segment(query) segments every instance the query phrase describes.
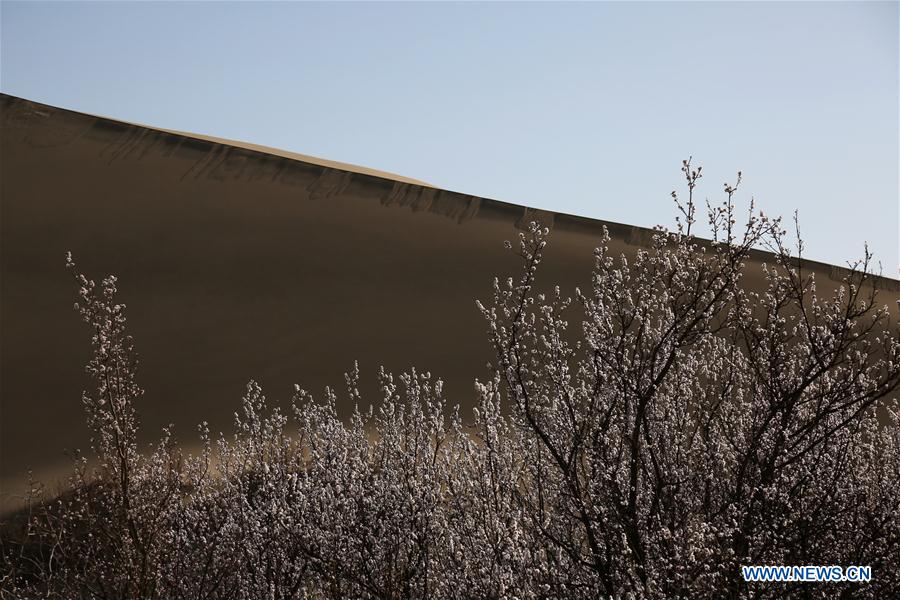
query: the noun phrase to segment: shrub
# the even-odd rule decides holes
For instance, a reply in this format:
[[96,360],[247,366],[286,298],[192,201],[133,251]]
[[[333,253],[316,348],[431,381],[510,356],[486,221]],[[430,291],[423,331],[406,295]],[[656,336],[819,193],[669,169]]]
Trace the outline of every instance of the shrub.
[[[329,388],[321,402],[298,388],[290,416],[268,406],[260,386],[250,381],[231,437],[212,440],[205,424],[200,425],[201,453],[184,457],[167,430],[152,452],[140,453],[136,444],[137,363],[113,276],[96,285],[80,274],[78,311],[93,330],[93,356],[87,367],[95,386],[83,398],[98,468],[79,460],[68,493],[47,501],[36,484],[25,518],[3,532],[5,596],[132,598],[453,597],[682,597],[832,595],[840,591],[876,598],[900,588],[900,433],[894,393],[900,383],[900,333],[878,300],[867,252],[831,297],[818,296],[814,278],[803,271],[802,244],[791,257],[780,222],[751,212],[739,227],[732,198],[738,185],[725,185],[725,202],[708,210],[712,241],[694,238],[694,188],[701,173],[683,162],[689,193],[674,231],[657,229],[650,245],[631,259],[610,256],[605,235],[597,247],[591,289],[538,294],[534,284],[550,232],[534,223],[515,248],[524,265],[519,277],[495,282],[492,303],[481,304],[495,356],[492,379],[476,383],[479,403],[467,422],[443,398],[441,382],[427,373],[379,374],[383,397],[378,409],[338,419],[336,393]],[[739,577],[741,564],[872,565],[875,580],[868,584],[747,584]],[[761,244],[774,250],[763,291],[749,291],[740,284],[749,252]],[[348,399],[359,406],[357,367],[346,379]]]

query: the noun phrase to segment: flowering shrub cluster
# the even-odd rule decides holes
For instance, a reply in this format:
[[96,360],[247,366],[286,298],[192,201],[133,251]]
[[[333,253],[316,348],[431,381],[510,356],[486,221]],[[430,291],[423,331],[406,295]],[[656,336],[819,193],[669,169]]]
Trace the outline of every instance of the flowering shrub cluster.
[[[113,276],[97,285],[79,274],[79,313],[93,329],[92,388],[83,398],[98,467],[79,460],[68,492],[50,500],[36,487],[25,518],[3,531],[2,591],[7,597],[188,598],[475,598],[588,597],[641,598],[805,595],[886,597],[900,588],[900,428],[893,394],[900,383],[900,333],[885,307],[879,307],[867,258],[852,270],[835,294],[822,298],[798,257],[789,255],[780,222],[753,213],[739,226],[729,185],[724,203],[708,208],[711,243],[693,238],[693,189],[700,174],[684,163],[690,194],[674,233],[658,229],[651,245],[629,260],[608,254],[606,238],[599,240],[591,289],[541,294],[534,285],[549,232],[535,223],[516,245],[524,267],[518,277],[495,282],[492,302],[481,305],[495,356],[490,380],[476,383],[479,401],[470,419],[448,406],[439,381],[427,373],[379,374],[383,396],[377,408],[339,419],[337,392],[328,389],[321,400],[298,388],[289,415],[269,405],[259,385],[249,382],[231,437],[213,438],[202,424],[200,455],[184,455],[168,431],[150,452],[137,447],[135,357]],[[739,566],[756,564],[872,565],[873,582],[865,584],[744,583]],[[740,285],[746,257],[759,244],[774,249],[764,291],[750,292]],[[346,376],[346,395],[359,407],[358,368]]]

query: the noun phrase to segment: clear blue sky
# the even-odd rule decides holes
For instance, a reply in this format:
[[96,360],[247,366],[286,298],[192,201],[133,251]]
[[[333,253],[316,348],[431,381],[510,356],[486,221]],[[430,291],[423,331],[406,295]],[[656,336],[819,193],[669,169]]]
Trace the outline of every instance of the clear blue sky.
[[457,191],[608,220],[650,226],[674,218],[669,192],[680,184],[679,162],[690,154],[704,169],[701,193],[718,200],[723,183],[739,169],[744,171],[743,201],[752,194],[767,213],[789,215],[798,208],[809,257],[839,264],[859,256],[867,240],[889,276],[898,277],[900,214],[898,138],[898,3],[596,3],[592,4],[280,3],[2,3],[2,91],[52,105],[158,126],[232,138],[396,172]]

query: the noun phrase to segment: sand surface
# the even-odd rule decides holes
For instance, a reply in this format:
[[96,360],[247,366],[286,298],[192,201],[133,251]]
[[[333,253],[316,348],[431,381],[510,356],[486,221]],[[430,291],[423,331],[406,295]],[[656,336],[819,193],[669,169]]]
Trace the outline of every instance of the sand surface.
[[[473,377],[486,377],[490,352],[485,325],[473,302],[490,299],[493,276],[515,274],[519,263],[502,245],[535,217],[554,229],[539,281],[571,291],[588,283],[593,249],[605,223],[441,190],[407,178],[237,142],[144,127],[50,107],[4,95],[0,99],[0,485],[0,510],[15,507],[29,468],[49,484],[69,471],[65,450],[90,448],[79,396],[89,382],[83,370],[89,355],[89,331],[72,309],[76,285],[64,267],[64,253],[71,249],[81,270],[96,280],[109,272],[119,276],[121,294],[142,363],[139,380],[148,391],[139,404],[145,443],[155,439],[163,425],[174,423],[180,439],[190,444],[199,421],[208,420],[213,431],[228,431],[248,378],[258,379],[272,402],[287,404],[295,382],[319,395],[326,384],[343,390],[343,373],[358,359],[362,370],[364,401],[376,400],[375,377],[379,364],[396,373],[414,367],[443,377],[447,396],[467,409],[473,400]],[[608,223],[615,251],[632,252],[649,241],[649,230]],[[812,263],[823,288],[841,276],[841,268]],[[882,300],[893,304],[900,296],[900,282],[885,279]],[[759,264],[749,264],[749,285],[760,285]]]
[[423,187],[434,188],[432,184],[419,180],[392,173],[357,165],[335,161],[256,144],[207,135],[160,128],[130,122],[118,121],[146,129],[167,133],[182,137],[207,141],[226,146],[243,149],[324,167],[360,174],[368,175]]

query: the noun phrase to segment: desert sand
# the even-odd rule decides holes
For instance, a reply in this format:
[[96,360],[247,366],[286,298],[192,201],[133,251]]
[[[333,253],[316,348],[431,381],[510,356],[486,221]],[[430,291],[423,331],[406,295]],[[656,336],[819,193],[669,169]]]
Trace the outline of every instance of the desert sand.
[[[145,443],[157,438],[161,427],[174,422],[178,438],[190,446],[199,422],[207,419],[213,432],[228,432],[247,380],[257,379],[273,402],[286,405],[296,383],[320,396],[326,384],[343,391],[343,373],[359,360],[366,402],[377,401],[375,378],[379,364],[396,373],[413,367],[442,377],[449,401],[471,407],[474,377],[488,378],[489,342],[474,300],[490,300],[493,277],[517,274],[518,261],[502,245],[531,220],[540,220],[554,231],[538,282],[571,291],[589,282],[593,250],[604,226],[610,231],[614,251],[632,253],[650,240],[651,230],[534,209],[439,189],[422,182],[373,170],[217,138],[157,129],[69,111],[5,95],[0,98],[0,423],[0,510],[16,507],[29,469],[51,486],[69,471],[65,450],[90,449],[79,396],[89,382],[83,367],[89,356],[90,332],[73,310],[77,286],[64,266],[65,251],[72,251],[80,269],[94,279],[116,273],[141,362],[140,381],[148,392],[138,403]],[[845,274],[841,267],[809,262],[824,292]],[[900,296],[900,281],[882,278],[881,301],[894,307]],[[748,268],[748,285],[761,286],[760,263],[773,258],[759,251]],[[662,192],[658,211],[669,211]]]

